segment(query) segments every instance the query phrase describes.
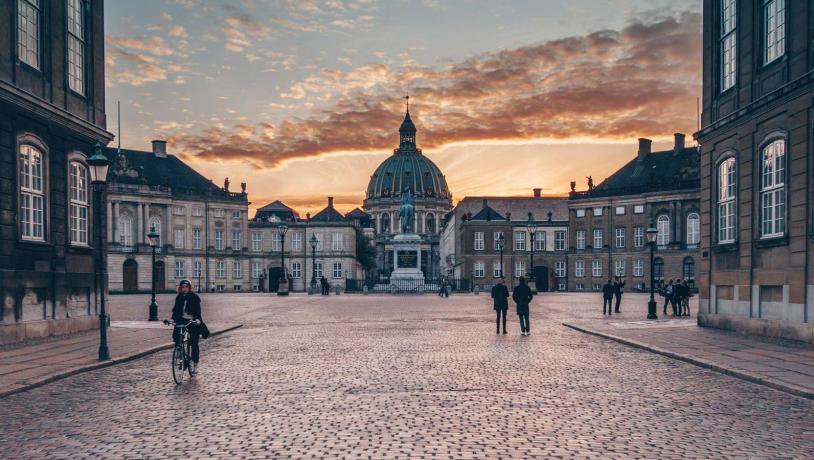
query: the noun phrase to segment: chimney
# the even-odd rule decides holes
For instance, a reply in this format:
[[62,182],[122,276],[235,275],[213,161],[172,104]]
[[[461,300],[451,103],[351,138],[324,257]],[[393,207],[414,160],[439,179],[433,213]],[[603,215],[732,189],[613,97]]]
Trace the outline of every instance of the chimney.
[[683,133],[675,133],[674,135],[675,141],[674,148],[676,152],[681,152],[685,147],[685,134]]
[[639,138],[638,141],[639,141],[638,160],[644,160],[651,152],[652,140],[644,138]]
[[533,194],[534,198],[540,198],[541,196],[541,188],[534,188],[533,190]]
[[330,196],[328,198],[328,206],[329,208],[333,208],[334,206],[334,197]]
[[167,155],[166,150],[166,141],[162,140],[152,140],[152,152],[156,157],[161,158],[166,158]]

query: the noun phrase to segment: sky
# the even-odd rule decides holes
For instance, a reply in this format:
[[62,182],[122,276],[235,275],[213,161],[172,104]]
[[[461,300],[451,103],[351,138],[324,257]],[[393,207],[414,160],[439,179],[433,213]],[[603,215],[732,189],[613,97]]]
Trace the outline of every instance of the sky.
[[[530,195],[537,186],[549,195],[567,193],[571,179],[586,189],[586,175],[598,183],[635,156],[639,137],[652,138],[655,150],[671,148],[674,132],[693,133],[697,126],[697,102],[701,89],[701,0],[531,0],[527,1],[431,0],[108,0],[105,4],[106,99],[109,130],[119,136],[123,148],[150,150],[150,139],[167,139],[168,150],[220,185],[227,176],[233,185],[245,181],[253,209],[279,198],[303,214],[320,210],[331,195],[342,212],[361,205],[371,173],[398,145],[398,128],[404,116],[406,94],[410,94],[410,112],[418,129],[417,144],[444,172],[455,201],[467,196]],[[121,128],[116,117],[116,103],[121,103]]]

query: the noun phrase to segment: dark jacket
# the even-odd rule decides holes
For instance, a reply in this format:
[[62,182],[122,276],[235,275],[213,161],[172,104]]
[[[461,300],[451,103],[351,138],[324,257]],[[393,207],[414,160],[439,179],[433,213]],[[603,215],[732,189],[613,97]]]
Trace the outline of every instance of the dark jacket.
[[189,319],[202,321],[199,326],[190,326],[190,331],[199,333],[202,337],[207,338],[209,335],[209,331],[202,318],[201,313],[201,308],[200,297],[194,293],[188,294],[177,294],[172,312],[172,320],[178,324],[185,324]]
[[624,291],[623,291],[625,283],[625,281],[621,281],[623,282],[615,282],[613,286],[614,288],[614,294],[618,297],[622,295]]
[[503,284],[497,284],[492,288],[491,292],[491,296],[494,300],[494,310],[508,310],[508,302],[509,292],[507,287]]
[[516,304],[518,314],[529,314],[529,304],[533,297],[531,289],[525,284],[520,284],[514,288],[512,296],[513,299]]
[[603,297],[607,299],[608,298],[612,298],[615,290],[613,285],[609,283],[606,283],[603,287]]

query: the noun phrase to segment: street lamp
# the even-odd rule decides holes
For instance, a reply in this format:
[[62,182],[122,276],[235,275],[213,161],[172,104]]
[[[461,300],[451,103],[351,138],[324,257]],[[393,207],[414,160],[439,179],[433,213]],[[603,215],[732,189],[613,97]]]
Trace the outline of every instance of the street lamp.
[[527,278],[531,281],[534,277],[534,258],[536,227],[533,217],[532,213],[528,212],[527,230],[530,236],[530,253],[529,270],[527,274]]
[[160,236],[156,231],[155,227],[151,227],[147,235],[148,240],[152,250],[152,260],[151,293],[151,302],[149,306],[149,321],[158,321],[158,306],[156,302],[156,262],[155,258],[156,254],[156,248],[160,241]]
[[498,238],[498,248],[500,252],[500,271],[501,279],[505,281],[505,270],[503,258],[503,253],[505,238],[501,231]]
[[279,234],[281,237],[281,274],[280,285],[277,292],[277,296],[287,296],[289,293],[288,279],[286,275],[285,260],[285,237],[288,230],[288,225],[284,224],[279,225],[277,229]]
[[315,234],[312,234],[312,237],[310,239],[310,243],[312,250],[312,276],[310,284],[311,294],[315,293],[317,284],[316,279],[316,273],[315,254],[316,248],[318,244],[318,240]]
[[95,206],[94,213],[94,225],[96,232],[96,257],[95,272],[98,288],[100,332],[100,343],[98,351],[98,357],[101,362],[110,359],[107,341],[107,319],[105,303],[106,275],[103,241],[101,214],[102,208],[102,197],[106,184],[110,162],[102,152],[102,145],[97,142],[94,149],[94,154],[87,161],[94,191]]
[[651,221],[651,226],[646,231],[648,242],[650,246],[650,298],[648,304],[648,312],[647,319],[658,319],[656,312],[657,307],[654,297],[654,286],[655,282],[654,263],[654,252],[658,231],[657,229],[653,227]]

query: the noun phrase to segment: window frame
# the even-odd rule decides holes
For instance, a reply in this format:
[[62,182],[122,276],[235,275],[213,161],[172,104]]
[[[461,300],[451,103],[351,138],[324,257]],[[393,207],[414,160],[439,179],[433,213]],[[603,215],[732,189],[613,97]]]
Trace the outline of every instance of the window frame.
[[[758,162],[758,193],[759,219],[760,224],[758,228],[760,240],[766,240],[785,237],[788,227],[787,214],[789,210],[788,201],[788,168],[789,164],[788,157],[788,143],[786,137],[774,135],[768,137],[761,145],[759,150],[761,158]],[[782,169],[778,172],[776,159],[772,161],[772,169],[770,173],[772,180],[771,185],[764,185],[767,174],[765,170],[766,162],[765,155],[770,147],[778,144],[782,145]],[[765,200],[766,196],[772,196],[772,217],[771,232],[766,233],[766,211]],[[778,206],[778,197],[783,200]],[[777,180],[782,178],[782,184]],[[781,208],[779,213],[776,208]],[[779,219],[776,214],[780,214]]]
[[[738,161],[733,152],[728,152],[719,161],[716,166],[716,234],[716,239],[718,244],[731,244],[737,242],[738,230],[738,187],[739,183],[738,170]],[[727,217],[731,217],[732,225],[722,226],[722,208],[727,208],[731,211],[726,214]],[[731,171],[726,171],[726,175],[733,177],[727,178],[725,186],[722,179],[724,171],[722,168],[731,164],[732,166]],[[724,185],[727,189],[727,196],[722,198]],[[727,238],[721,238],[726,233]]]
[[[763,45],[762,49],[763,55],[763,66],[772,64],[785,56],[787,49],[787,33],[786,29],[787,25],[786,16],[787,8],[784,0],[764,0],[762,6],[762,37]],[[769,20],[770,22],[769,7],[773,4],[782,4],[782,8],[780,11],[774,10],[775,20],[779,17],[782,23],[778,25],[775,23],[774,29],[770,31]],[[769,38],[772,31],[776,36],[779,32],[780,37],[770,44]],[[773,44],[775,48],[783,48],[778,50],[772,55]]]
[[524,252],[528,250],[527,240],[526,235],[527,237],[527,232],[523,230],[519,231],[514,231],[514,251],[522,251]]
[[[24,135],[18,138],[16,153],[17,208],[18,218],[17,232],[19,241],[35,243],[48,243],[50,215],[49,184],[49,170],[48,166],[49,152],[44,143],[34,136]],[[39,155],[39,189],[23,186],[22,172],[23,168],[23,149],[28,149],[29,154],[33,152]],[[35,197],[40,199],[40,206],[39,213],[42,220],[39,224],[40,236],[35,230],[37,224],[24,219],[25,213],[23,196],[28,196],[32,198],[31,203]],[[26,174],[30,178],[33,174],[33,168],[28,168]],[[30,225],[29,232],[24,231],[27,221]],[[33,214],[38,210],[32,210],[31,215],[33,221]],[[31,183],[30,179],[27,183]]]
[[262,242],[263,238],[262,237],[262,232],[252,232],[252,241],[251,248],[252,252],[262,252],[263,247]]
[[592,259],[591,264],[591,270],[592,278],[600,278],[603,276],[602,261],[599,259]]
[[[724,93],[737,86],[738,60],[737,25],[738,19],[737,0],[723,0],[721,3],[720,13],[721,15],[719,23],[720,31],[719,47],[720,51],[720,93]],[[731,18],[732,23],[731,28],[727,29],[727,6],[732,9]],[[731,53],[731,62],[727,61],[727,53]],[[731,40],[731,47],[726,43]]]
[[[87,5],[85,0],[67,0],[66,5],[66,72],[67,86],[70,91],[82,97],[86,97],[87,80],[86,76],[87,62]],[[79,32],[82,36],[77,35],[76,31],[72,31],[72,19],[71,21],[72,2],[76,2],[78,5]],[[73,63],[71,57],[74,55],[70,45],[75,41],[79,45],[78,63]],[[79,67],[79,75],[77,76],[72,74],[72,69]],[[79,87],[74,86],[74,80],[78,80]]]
[[585,261],[582,259],[577,259],[575,262],[575,277],[580,278],[584,278],[585,276]]
[[473,264],[473,268],[472,272],[474,278],[485,278],[485,263],[481,261],[475,261]]
[[555,261],[554,268],[554,276],[557,278],[565,278],[567,273],[567,269],[566,262],[564,261]]
[[[116,242],[123,248],[132,248],[134,243],[133,234],[133,226],[134,218],[127,213],[120,214],[117,224],[117,236],[118,238]],[[127,225],[123,225],[126,221]],[[127,232],[123,230],[127,228]]]
[[635,259],[633,262],[633,276],[636,277],[643,277],[644,275],[644,260],[642,259]]
[[[42,52],[43,48],[42,42],[43,18],[43,6],[40,0],[17,0],[15,3],[15,31],[14,35],[16,43],[14,49],[16,61],[38,72],[43,72]],[[23,17],[21,7],[24,4],[36,13],[36,23],[32,27],[36,34],[34,48],[36,63],[33,63],[28,60],[28,55],[33,51],[28,47],[29,41],[28,28],[25,29],[27,41],[25,39],[25,57],[21,56],[21,27]],[[29,24],[29,20],[24,23]],[[29,19],[27,15],[25,18]]]
[[[90,181],[90,176],[88,166],[83,160],[85,155],[77,154],[71,154],[74,158],[68,160],[68,223],[69,229],[68,233],[70,245],[75,246],[90,247],[91,243],[93,227],[91,221],[93,209],[91,204],[92,188]],[[74,198],[74,170],[75,166],[83,172],[84,178],[84,201],[79,198]],[[81,221],[81,215],[75,223],[74,210],[80,211],[84,209],[84,229],[76,229],[75,225]],[[75,233],[79,234],[84,231],[84,242],[81,238],[77,239]],[[79,195],[79,190],[77,187],[77,195]]]
[[[696,211],[691,211],[686,217],[685,234],[685,245],[689,248],[694,248],[700,246],[700,212]],[[695,235],[695,239],[691,241],[691,236]],[[695,222],[694,226],[690,224],[693,220]]]
[[645,246],[645,228],[642,226],[634,226],[634,239],[633,243],[635,248],[640,248]]
[[192,249],[197,250],[202,249],[202,235],[203,233],[201,228],[192,228]]
[[[600,249],[604,247],[604,233],[602,229],[592,229],[592,248],[596,249]],[[600,243],[597,245],[597,241]]]
[[626,245],[626,227],[616,227],[615,232],[615,248],[620,249],[624,249]]
[[586,247],[586,231],[583,229],[579,229],[581,230],[576,230],[576,249],[580,250],[584,250]]
[[[657,235],[656,243],[657,247],[665,247],[670,244],[671,236],[671,221],[670,217],[666,213],[658,214],[656,221]],[[663,230],[662,225],[663,222],[666,222],[666,226]]]
[[554,232],[554,244],[555,242],[554,249],[556,251],[563,251],[567,250],[567,232],[565,231],[559,230]]
[[473,250],[478,251],[483,251],[485,248],[484,231],[475,231],[473,237],[474,238],[473,243]]
[[534,250],[538,252],[542,252],[546,250],[546,231],[534,231]]

